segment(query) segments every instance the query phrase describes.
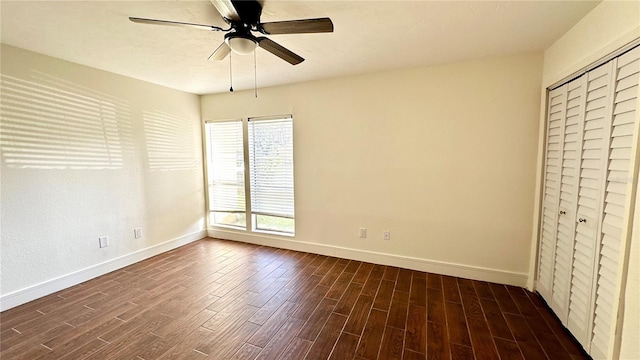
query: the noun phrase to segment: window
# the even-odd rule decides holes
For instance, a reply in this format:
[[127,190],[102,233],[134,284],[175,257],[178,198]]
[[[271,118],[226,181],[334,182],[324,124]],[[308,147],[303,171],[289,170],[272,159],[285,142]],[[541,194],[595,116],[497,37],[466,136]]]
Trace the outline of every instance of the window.
[[206,124],[207,143],[209,208],[211,220],[215,224],[246,228],[245,184],[244,177],[243,130],[241,120],[223,122],[211,122]]
[[291,115],[282,117],[258,118],[249,118],[243,131],[243,124],[241,120],[225,122],[210,122],[206,123],[209,193],[210,222],[217,226],[228,226],[255,231],[272,232],[291,235],[295,233],[293,162],[293,123]]

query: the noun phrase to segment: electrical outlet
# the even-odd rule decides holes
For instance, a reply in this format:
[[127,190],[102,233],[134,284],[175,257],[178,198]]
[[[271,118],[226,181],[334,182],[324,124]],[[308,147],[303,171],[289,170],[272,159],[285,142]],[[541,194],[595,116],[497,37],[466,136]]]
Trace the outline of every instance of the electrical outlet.
[[359,231],[359,237],[362,238],[366,238],[366,228],[360,228]]
[[383,240],[390,240],[390,231],[388,230],[384,230],[383,233]]
[[142,236],[142,229],[140,228],[134,228],[134,238],[137,239],[141,238]]
[[103,237],[99,237],[99,247],[102,248],[108,247],[109,243],[108,242],[108,237],[106,236],[101,236]]

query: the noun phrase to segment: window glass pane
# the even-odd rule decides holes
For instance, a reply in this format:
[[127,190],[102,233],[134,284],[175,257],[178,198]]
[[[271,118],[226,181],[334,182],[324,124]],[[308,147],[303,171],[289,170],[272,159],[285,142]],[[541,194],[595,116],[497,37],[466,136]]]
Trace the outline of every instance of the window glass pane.
[[293,127],[291,118],[262,120],[250,119],[248,129],[251,189],[251,204],[253,214],[287,218],[294,218],[293,143]]
[[212,219],[215,224],[246,226],[246,220],[244,171],[243,138],[242,122],[238,121],[212,122],[206,124],[207,139],[209,203],[209,208],[213,213]]
[[246,213],[237,213],[215,212],[211,212],[211,219],[214,224],[246,228]]
[[293,234],[295,231],[295,220],[290,218],[277,217],[264,215],[256,215],[254,220],[255,228],[258,230],[264,230],[271,231],[284,232]]

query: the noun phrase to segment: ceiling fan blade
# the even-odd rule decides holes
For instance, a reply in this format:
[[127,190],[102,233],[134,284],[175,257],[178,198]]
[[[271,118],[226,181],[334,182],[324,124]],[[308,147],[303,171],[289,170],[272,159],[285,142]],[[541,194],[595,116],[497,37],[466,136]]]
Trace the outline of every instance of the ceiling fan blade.
[[293,65],[296,65],[304,61],[304,58],[303,58],[280,45],[265,37],[257,38],[259,46]]
[[231,50],[229,46],[228,46],[226,42],[223,42],[210,56],[208,59],[209,60],[217,61],[222,60],[229,54]]
[[313,33],[334,32],[333,24],[330,18],[318,18],[316,19],[310,19],[262,23],[260,25],[265,32],[272,35],[279,34]]
[[210,25],[199,24],[182,22],[171,21],[165,20],[152,19],[133,17],[129,17],[129,20],[136,23],[147,24],[162,25],[171,26],[186,27],[195,28],[203,30],[218,31],[226,31],[226,30],[216,26]]
[[211,2],[223,18],[229,19],[235,21],[239,21],[241,20],[240,16],[237,11],[231,0],[210,0]]

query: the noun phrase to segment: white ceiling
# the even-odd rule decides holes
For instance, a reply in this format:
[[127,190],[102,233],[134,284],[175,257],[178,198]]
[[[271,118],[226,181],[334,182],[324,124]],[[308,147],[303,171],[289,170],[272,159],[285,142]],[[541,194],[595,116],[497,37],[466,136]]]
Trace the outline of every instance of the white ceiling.
[[[544,50],[597,5],[597,1],[292,1],[264,0],[262,22],[330,16],[335,26],[335,33],[287,35],[274,35],[269,37],[305,58],[303,63],[293,66],[261,49],[257,50],[257,82],[261,87],[399,68],[459,61],[468,59]],[[136,24],[127,19],[131,16],[226,26],[212,4],[205,1],[9,1],[1,0],[1,41],[6,44],[188,92],[202,94],[229,91],[229,61],[211,62],[206,59],[222,41],[224,33],[204,31],[195,29]],[[254,82],[253,56],[233,56],[233,85],[236,90],[253,88]]]

